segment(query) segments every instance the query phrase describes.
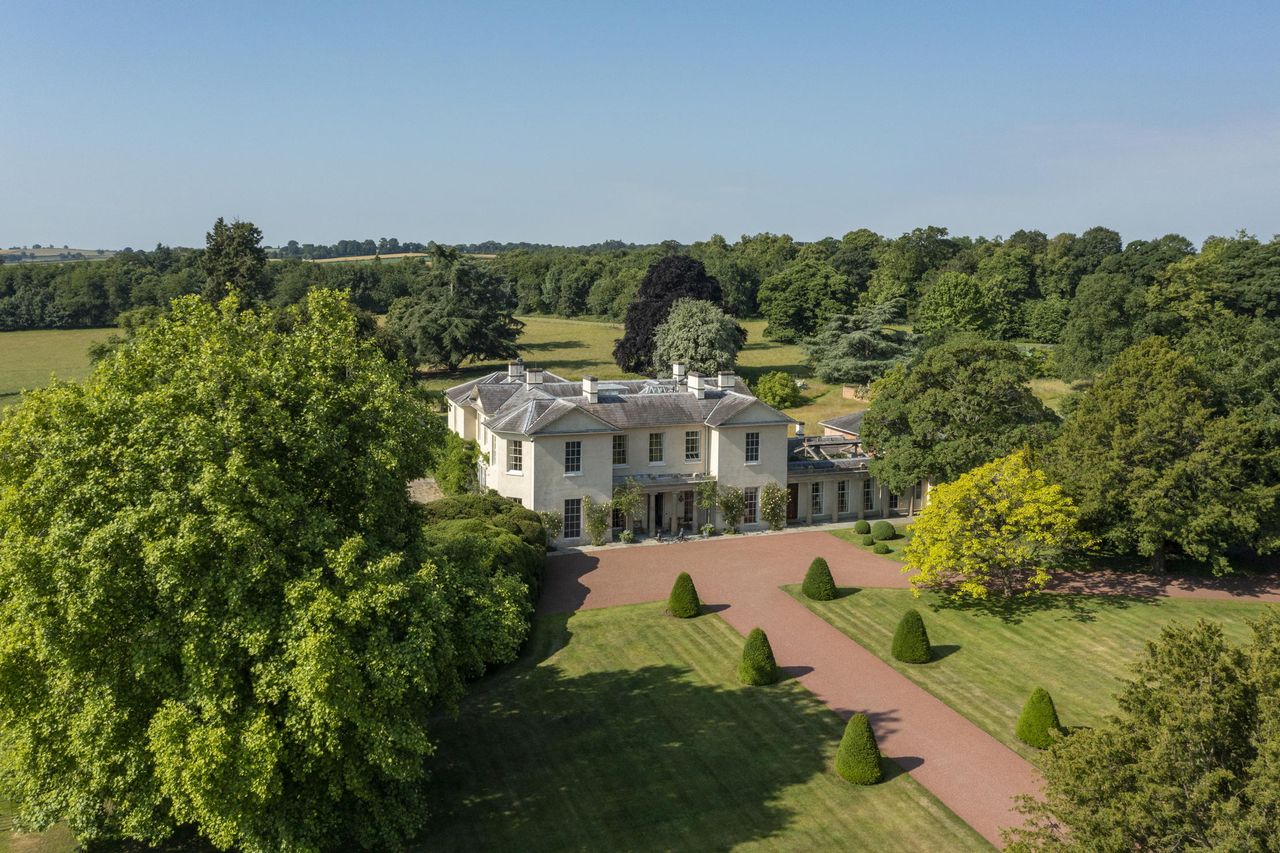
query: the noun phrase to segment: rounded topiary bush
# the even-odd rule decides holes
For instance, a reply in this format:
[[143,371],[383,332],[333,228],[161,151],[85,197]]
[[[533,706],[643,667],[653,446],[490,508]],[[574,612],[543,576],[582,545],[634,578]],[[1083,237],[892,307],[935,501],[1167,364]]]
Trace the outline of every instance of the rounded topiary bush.
[[875,540],[873,536],[866,534],[868,535],[863,535],[859,541],[863,546],[867,546],[869,547],[875,545]]
[[839,746],[836,762],[837,773],[846,780],[860,785],[872,785],[882,780],[881,755],[868,719],[866,715],[858,713],[852,716],[848,721]]
[[810,564],[802,585],[802,593],[811,600],[824,601],[834,600],[837,596],[837,590],[827,562],[823,557],[816,557]]
[[853,527],[854,532],[860,534],[869,534],[871,531],[871,526],[868,521],[859,519],[861,520],[856,521]]
[[884,520],[877,520],[871,527],[870,532],[872,537],[877,541],[881,541],[894,539],[897,535],[896,529],[891,522]]
[[903,615],[898,624],[893,638],[892,649],[893,657],[899,661],[916,664],[929,662],[932,656],[931,647],[921,615],[914,609],[909,609]]
[[681,572],[677,578],[670,593],[668,603],[668,611],[674,616],[681,618],[691,618],[700,615],[700,601],[695,587],[691,577],[687,572]]
[[750,632],[745,643],[741,662],[738,671],[739,679],[743,684],[761,686],[775,683],[779,678],[779,671],[767,635],[758,627]]
[[874,553],[883,555],[891,553],[892,549],[888,545],[883,542],[876,542],[872,549]]
[[1015,734],[1022,742],[1039,749],[1044,749],[1051,745],[1055,734],[1062,731],[1053,701],[1049,693],[1042,688],[1037,687],[1032,693],[1025,704],[1017,723]]

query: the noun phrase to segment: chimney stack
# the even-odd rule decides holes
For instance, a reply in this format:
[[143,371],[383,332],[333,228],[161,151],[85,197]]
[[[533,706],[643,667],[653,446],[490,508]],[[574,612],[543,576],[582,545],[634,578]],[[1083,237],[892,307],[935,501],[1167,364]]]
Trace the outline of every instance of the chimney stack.
[[525,372],[526,384],[531,385],[538,385],[542,384],[543,378],[543,370],[540,368],[533,368],[531,367]]
[[597,378],[591,375],[583,375],[582,388],[588,403],[598,403],[598,382]]
[[525,371],[522,359],[517,359],[508,363],[507,370],[507,375],[509,379],[516,380],[522,378]]
[[693,371],[688,374],[688,387],[697,400],[705,399],[705,389],[704,380],[700,373]]
[[726,371],[720,371],[718,374],[717,385],[722,390],[733,390],[736,385],[736,378],[733,372]]
[[684,384],[686,376],[686,365],[681,362],[674,362],[672,365],[672,375],[677,384]]

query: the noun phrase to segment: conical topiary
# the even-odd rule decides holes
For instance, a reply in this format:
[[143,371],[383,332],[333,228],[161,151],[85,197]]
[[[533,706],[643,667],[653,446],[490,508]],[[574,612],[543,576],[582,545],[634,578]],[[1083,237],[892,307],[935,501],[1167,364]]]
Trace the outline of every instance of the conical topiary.
[[856,713],[849,719],[840,742],[836,762],[837,773],[846,780],[861,785],[872,785],[882,780],[881,755],[868,719],[864,714]]
[[802,593],[811,600],[826,601],[835,599],[837,595],[837,589],[826,559],[817,556],[811,563],[808,569],[802,585]]
[[1042,688],[1037,687],[1032,693],[1025,704],[1018,720],[1015,732],[1020,741],[1039,749],[1046,749],[1053,741],[1054,735],[1061,730],[1059,721],[1053,701],[1049,693]]
[[670,593],[668,603],[668,610],[672,616],[682,618],[692,618],[700,615],[700,601],[695,587],[691,577],[687,572],[681,572],[677,578]]
[[914,609],[909,609],[903,615],[895,631],[892,646],[892,655],[899,661],[916,664],[929,662],[932,656],[930,643],[921,615]]
[[738,671],[739,679],[743,684],[761,686],[775,683],[779,678],[779,671],[767,635],[758,627],[750,632],[745,643],[741,662]]

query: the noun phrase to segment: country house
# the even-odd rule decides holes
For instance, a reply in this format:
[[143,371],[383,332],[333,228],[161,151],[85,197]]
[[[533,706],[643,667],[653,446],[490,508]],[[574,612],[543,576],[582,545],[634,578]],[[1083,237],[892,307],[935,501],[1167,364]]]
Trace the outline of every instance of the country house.
[[[800,423],[756,398],[733,372],[705,377],[674,363],[671,378],[602,381],[590,375],[574,382],[516,360],[503,372],[495,372],[446,390],[449,428],[479,444],[484,456],[479,468],[480,484],[537,511],[554,511],[563,515],[562,545],[584,543],[583,497],[599,502],[610,501],[614,488],[630,480],[640,485],[646,495],[646,510],[630,523],[636,532],[652,535],[696,531],[705,524],[721,525],[714,512],[696,507],[695,486],[706,481],[743,490],[746,507],[743,530],[763,529],[759,506],[761,492],[770,482],[788,489],[787,524],[805,524],[913,514],[927,498],[927,487],[918,486],[906,494],[893,494],[874,481],[857,435],[844,421],[823,436],[805,437]],[[615,513],[615,528],[629,522]]]

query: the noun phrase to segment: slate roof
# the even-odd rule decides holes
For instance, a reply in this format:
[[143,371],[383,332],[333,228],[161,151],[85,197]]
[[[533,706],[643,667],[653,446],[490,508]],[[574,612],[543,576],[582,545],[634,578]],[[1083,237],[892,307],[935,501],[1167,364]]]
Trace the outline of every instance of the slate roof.
[[[611,380],[597,382],[597,402],[591,404],[583,392],[581,382],[570,382],[558,376],[544,372],[544,382],[532,386],[501,371],[446,390],[445,395],[456,404],[477,406],[486,417],[485,425],[493,431],[532,435],[544,430],[570,412],[582,412],[600,421],[598,430],[611,432],[632,428],[702,423],[717,427],[759,401],[739,385],[733,390],[722,390],[715,386],[716,377],[708,377],[704,399],[699,399],[682,384],[673,379],[652,380]],[[772,408],[776,417],[761,423],[795,423],[794,419]]]
[[854,413],[830,418],[819,422],[820,426],[827,427],[847,433],[859,434],[865,410]]

